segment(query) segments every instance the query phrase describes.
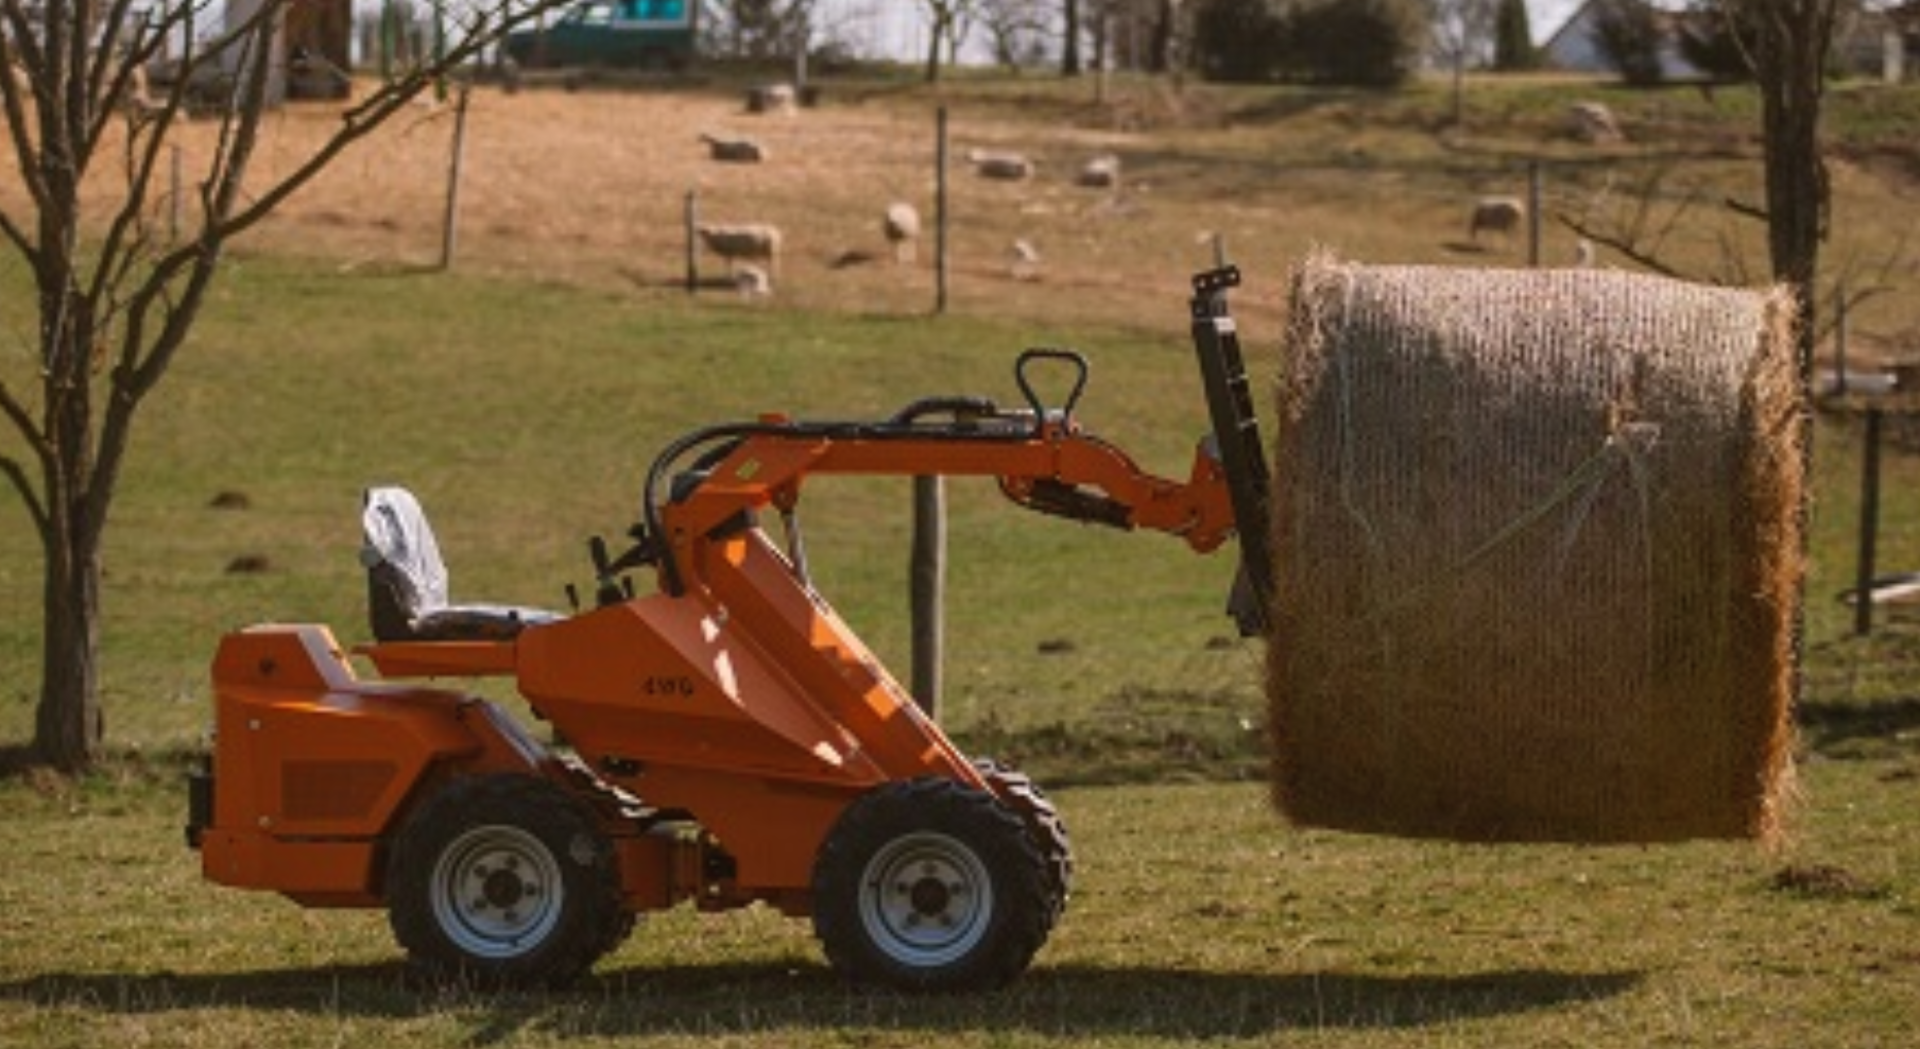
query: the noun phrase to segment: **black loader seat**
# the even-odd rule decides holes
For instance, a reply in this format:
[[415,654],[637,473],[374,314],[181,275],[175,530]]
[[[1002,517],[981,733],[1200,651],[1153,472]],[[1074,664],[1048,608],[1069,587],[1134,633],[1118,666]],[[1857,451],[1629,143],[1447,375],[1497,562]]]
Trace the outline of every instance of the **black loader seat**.
[[539,609],[488,604],[460,605],[450,604],[448,575],[431,528],[416,498],[406,488],[372,487],[365,492],[361,560],[368,572],[370,626],[379,641],[411,641],[501,640],[515,637],[526,626],[552,622],[562,617],[558,613]]

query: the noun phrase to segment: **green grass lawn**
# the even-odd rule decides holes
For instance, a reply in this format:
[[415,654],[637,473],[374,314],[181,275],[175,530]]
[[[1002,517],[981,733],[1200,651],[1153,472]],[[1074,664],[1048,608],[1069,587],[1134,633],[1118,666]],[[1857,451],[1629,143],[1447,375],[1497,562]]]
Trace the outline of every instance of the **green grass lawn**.
[[1809,805],[1800,840],[1782,857],[1732,843],[1638,848],[1489,848],[1371,839],[1283,828],[1256,786],[1146,784],[1060,791],[1081,860],[1073,908],[1028,975],[1004,993],[927,999],[847,991],[826,970],[804,924],[757,910],[713,918],[675,911],[652,919],[570,993],[490,997],[407,988],[382,917],[372,912],[306,912],[278,899],[204,885],[176,830],[180,816],[169,781],[103,779],[75,787],[6,787],[11,877],[0,884],[9,930],[0,966],[0,1045],[446,1045],[1167,1046],[1188,1044],[1877,1046],[1903,1044],[1915,1021],[1920,962],[1913,935],[1920,913],[1911,804],[1919,763],[1910,747],[1898,758],[1819,758],[1806,767]]
[[[924,394],[962,392],[1016,399],[1010,363],[1029,344],[1076,345],[1094,360],[1082,421],[1162,474],[1183,477],[1206,419],[1184,329],[1184,284],[1164,288],[1163,324],[1059,322],[1046,315],[884,316],[420,273],[239,256],[139,434],[108,536],[103,675],[113,759],[79,783],[30,772],[1,780],[0,1046],[757,1045],[761,1046],[1594,1045],[1878,1046],[1907,1044],[1920,1023],[1919,621],[1888,615],[1863,639],[1835,596],[1852,578],[1860,428],[1843,417],[1819,422],[1805,642],[1801,799],[1780,852],[1721,842],[1652,848],[1466,847],[1289,829],[1271,810],[1260,780],[1261,654],[1222,614],[1233,552],[1198,558],[1167,537],[1116,533],[1018,513],[985,482],[953,483],[946,722],[969,748],[1017,759],[1051,789],[1073,831],[1079,865],[1072,908],[1028,975],[1001,994],[927,999],[846,991],[831,978],[805,924],[759,910],[716,917],[660,914],[571,993],[491,997],[409,989],[381,914],[315,911],[206,884],[181,840],[183,756],[204,744],[207,664],[222,631],[268,619],[330,622],[347,642],[364,637],[364,582],[356,560],[360,489],[384,481],[414,486],[434,520],[459,598],[561,605],[565,583],[588,583],[587,535],[622,531],[636,516],[642,474],[658,446],[691,427],[779,410],[805,418],[881,416]],[[906,670],[907,483],[823,479],[801,506],[818,583],[899,674]],[[29,737],[37,679],[38,560],[23,513],[0,500],[0,744]],[[1905,433],[1889,447],[1879,557],[1884,571],[1920,567],[1920,464]],[[22,383],[24,300],[0,298],[0,374]],[[1502,102],[1516,119],[1546,122],[1565,96],[1517,93]],[[1265,368],[1279,333],[1248,324],[1249,354]],[[242,556],[265,560],[263,572],[227,571]],[[221,493],[243,494],[245,509],[215,508]],[[1270,298],[1281,273],[1251,272]]]
[[[12,877],[0,880],[9,926],[0,962],[0,1043],[193,1045],[726,1043],[776,1045],[1126,1045],[1280,1041],[1316,1044],[1887,1044],[1920,1019],[1913,783],[1920,770],[1910,676],[1891,671],[1913,634],[1898,620],[1861,642],[1830,597],[1850,574],[1855,435],[1840,422],[1822,428],[1811,607],[1805,803],[1783,854],[1731,843],[1641,849],[1471,848],[1288,830],[1270,810],[1258,778],[1259,654],[1220,615],[1230,558],[1199,558],[1160,536],[1115,534],[1014,512],[988,486],[955,484],[949,722],[968,743],[1021,760],[1055,788],[1081,857],[1074,908],[1027,978],[1000,995],[927,1001],[843,991],[825,970],[805,924],[763,913],[659,916],[574,993],[493,999],[408,990],[380,914],[318,912],[205,884],[180,840],[179,749],[195,747],[208,717],[204,667],[220,631],[257,620],[314,619],[360,637],[363,586],[356,562],[358,489],[376,479],[414,483],[434,515],[459,594],[537,602],[586,577],[585,534],[617,529],[632,516],[640,471],[656,445],[691,425],[778,407],[806,417],[879,415],[924,392],[966,390],[1012,397],[1008,363],[1023,341],[1018,325],[965,320],[854,318],[661,303],[482,281],[395,276],[340,279],[309,269],[250,259],[239,264],[138,447],[109,546],[105,672],[113,743],[128,754],[78,785],[30,775],[0,785]],[[834,481],[811,487],[802,505],[822,586],[904,669],[905,484]],[[1078,335],[1096,366],[1083,417],[1163,472],[1180,473],[1203,419],[1186,346],[1114,329]],[[32,587],[7,586],[5,738],[25,738],[32,697]],[[1913,460],[1891,455],[1886,560],[1913,556]],[[31,549],[8,543],[0,573],[29,581]],[[229,560],[262,555],[265,573],[229,575]],[[221,491],[245,493],[246,510],[212,508]]]

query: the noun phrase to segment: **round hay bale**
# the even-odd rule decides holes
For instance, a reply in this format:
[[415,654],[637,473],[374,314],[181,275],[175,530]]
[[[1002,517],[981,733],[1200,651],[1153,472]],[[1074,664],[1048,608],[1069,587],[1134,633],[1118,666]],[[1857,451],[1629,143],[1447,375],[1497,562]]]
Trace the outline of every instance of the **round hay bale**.
[[1365,267],[1318,256],[1296,272],[1281,382],[1272,501],[1276,592],[1268,676],[1276,803],[1294,822],[1359,831],[1476,841],[1634,842],[1775,835],[1787,776],[1800,571],[1804,414],[1793,362],[1790,297],[1603,271]]

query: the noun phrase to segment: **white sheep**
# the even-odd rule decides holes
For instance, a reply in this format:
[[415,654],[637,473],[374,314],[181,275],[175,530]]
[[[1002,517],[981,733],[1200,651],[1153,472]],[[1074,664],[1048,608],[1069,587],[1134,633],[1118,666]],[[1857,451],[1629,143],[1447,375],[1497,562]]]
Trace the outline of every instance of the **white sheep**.
[[1008,252],[1009,266],[1009,276],[1016,280],[1029,281],[1038,279],[1041,261],[1041,255],[1032,243],[1024,239],[1015,239],[1009,246]]
[[893,247],[896,264],[912,263],[916,254],[916,244],[922,228],[917,210],[912,205],[902,202],[896,202],[889,205],[884,216],[883,227],[886,238]]
[[1593,144],[1611,143],[1625,140],[1624,136],[1610,108],[1603,103],[1592,101],[1581,101],[1571,105],[1569,109],[1574,135],[1582,141]]
[[735,262],[739,260],[765,260],[770,271],[777,272],[782,237],[778,228],[767,224],[703,225],[697,228],[698,235],[709,249],[727,261],[731,272]]
[[1083,166],[1076,180],[1080,186],[1091,188],[1116,188],[1120,181],[1120,158],[1113,154],[1106,154],[1089,159]]
[[738,267],[731,275],[735,286],[743,298],[754,298],[770,296],[772,292],[772,284],[770,274],[760,266],[749,264]]
[[699,138],[708,145],[711,159],[722,162],[743,163],[758,163],[767,159],[767,152],[761,144],[750,138],[737,138],[727,139],[704,133]]
[[1023,180],[1033,175],[1034,167],[1033,162],[1021,154],[990,152],[976,149],[968,152],[968,159],[975,167],[978,174],[988,178],[1014,181]]
[[1484,230],[1510,235],[1517,230],[1527,214],[1526,205],[1518,197],[1502,196],[1480,198],[1475,204],[1471,214],[1469,231],[1470,239],[1477,243],[1479,234]]
[[782,83],[751,88],[748,93],[747,106],[749,112],[760,113],[794,115],[797,107],[797,93],[792,85]]

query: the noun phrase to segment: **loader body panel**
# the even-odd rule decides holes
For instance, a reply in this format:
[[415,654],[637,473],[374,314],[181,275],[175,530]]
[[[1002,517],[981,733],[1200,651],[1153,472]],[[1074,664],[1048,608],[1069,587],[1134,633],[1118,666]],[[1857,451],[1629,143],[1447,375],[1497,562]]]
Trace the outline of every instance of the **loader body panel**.
[[737,863],[736,884],[746,891],[779,895],[805,891],[821,841],[850,800],[885,781],[934,774],[980,785],[978,774],[826,603],[806,587],[759,529],[750,529],[709,547],[700,578],[709,585],[680,596],[650,595],[523,632],[519,640],[518,680],[522,693],[600,775],[663,809],[684,810],[715,835]]
[[304,902],[359,904],[378,902],[377,843],[390,834],[421,785],[444,768],[540,773],[545,751],[490,702],[444,689],[361,681],[325,626],[297,625],[254,627],[225,637],[214,662],[215,730],[208,824],[196,829],[205,876],[221,884],[277,890]]

